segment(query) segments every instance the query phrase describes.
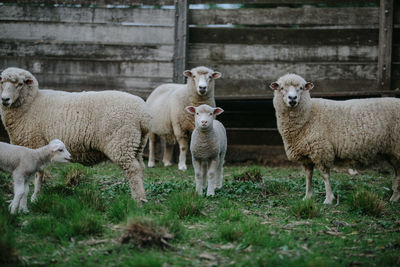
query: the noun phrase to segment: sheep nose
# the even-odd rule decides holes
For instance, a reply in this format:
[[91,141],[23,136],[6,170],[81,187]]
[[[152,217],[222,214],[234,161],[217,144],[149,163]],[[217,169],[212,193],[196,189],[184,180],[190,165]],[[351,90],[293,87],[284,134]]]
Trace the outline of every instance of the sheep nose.
[[7,102],[11,99],[8,97],[3,97],[1,98],[3,102]]
[[207,124],[207,121],[206,120],[202,120],[201,122],[203,126]]
[[288,96],[289,100],[296,100],[297,98],[297,96]]
[[199,86],[199,92],[201,93],[205,93],[207,88],[206,86]]

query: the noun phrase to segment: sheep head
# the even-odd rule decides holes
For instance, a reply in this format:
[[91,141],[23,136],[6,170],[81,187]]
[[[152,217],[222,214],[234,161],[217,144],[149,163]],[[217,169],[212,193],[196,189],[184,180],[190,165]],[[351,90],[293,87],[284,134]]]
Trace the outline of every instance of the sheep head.
[[12,67],[8,68],[1,73],[0,81],[0,94],[3,107],[18,106],[21,101],[19,101],[22,95],[31,95],[36,93],[37,89],[38,83],[34,76],[29,72],[25,70],[17,68]]
[[192,68],[194,69],[184,71],[184,76],[188,77],[188,82],[192,82],[193,83],[195,88],[198,95],[202,96],[207,95],[210,91],[214,89],[214,80],[219,78],[222,76],[220,72],[216,72],[206,67],[205,67],[199,66],[201,67]]
[[283,101],[287,106],[291,108],[296,107],[299,103],[303,94],[310,90],[315,86],[310,82],[306,82],[301,76],[294,74],[286,74],[278,79],[278,81],[271,83],[270,88],[275,91],[275,96],[281,97]]
[[215,116],[220,114],[224,111],[223,109],[218,107],[214,108],[208,105],[204,104],[197,107],[191,106],[185,107],[186,111],[195,116],[195,127],[197,128],[205,131],[213,127],[213,121]]

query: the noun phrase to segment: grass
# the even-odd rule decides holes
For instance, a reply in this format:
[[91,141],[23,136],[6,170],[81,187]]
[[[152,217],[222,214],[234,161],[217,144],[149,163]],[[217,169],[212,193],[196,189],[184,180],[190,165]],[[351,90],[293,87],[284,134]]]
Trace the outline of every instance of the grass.
[[198,196],[194,190],[194,173],[192,167],[186,172],[179,171],[176,166],[166,168],[160,167],[145,170],[145,188],[149,201],[140,206],[131,199],[127,179],[118,167],[109,162],[90,167],[84,167],[78,164],[55,165],[47,170],[51,177],[46,181],[43,191],[36,203],[28,203],[30,213],[13,216],[9,213],[7,200],[12,199],[11,176],[0,172],[0,265],[11,266],[28,265],[81,266],[288,266],[347,266],[351,265],[386,266],[398,266],[400,262],[400,203],[389,203],[391,192],[391,175],[370,171],[354,176],[333,172],[331,181],[334,194],[339,200],[338,204],[328,206],[322,204],[325,197],[323,179],[318,171],[314,176],[314,196],[312,200],[302,201],[305,190],[304,176],[300,168],[273,168],[257,166],[229,166],[225,167],[223,188],[217,191],[214,197]]

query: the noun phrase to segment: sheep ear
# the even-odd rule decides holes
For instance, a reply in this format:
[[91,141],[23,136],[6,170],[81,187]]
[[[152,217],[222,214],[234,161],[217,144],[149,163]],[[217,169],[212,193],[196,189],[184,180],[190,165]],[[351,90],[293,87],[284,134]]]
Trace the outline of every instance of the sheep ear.
[[307,90],[311,90],[314,86],[313,83],[309,82],[308,81],[305,85],[305,89]]
[[215,79],[217,79],[223,76],[222,75],[220,72],[215,72],[212,74],[212,78]]
[[213,111],[214,115],[218,115],[224,112],[225,111],[221,108],[217,107],[218,108],[214,108],[214,113]]
[[183,73],[184,76],[188,77],[192,77],[193,75],[191,71],[189,70],[185,70]]
[[271,83],[269,87],[273,90],[278,90],[280,87],[278,83],[276,82],[272,82],[274,83]]
[[185,109],[188,113],[193,114],[195,114],[195,107],[191,106],[187,106]]
[[33,84],[33,80],[31,79],[26,79],[25,82],[27,85],[32,85]]
[[57,143],[51,143],[53,144],[49,144],[49,149],[54,152],[58,150],[60,147],[61,149],[61,145]]

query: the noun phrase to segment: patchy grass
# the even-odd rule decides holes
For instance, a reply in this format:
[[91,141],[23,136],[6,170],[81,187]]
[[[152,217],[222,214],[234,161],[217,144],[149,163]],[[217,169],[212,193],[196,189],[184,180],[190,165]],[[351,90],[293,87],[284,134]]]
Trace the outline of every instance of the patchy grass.
[[[78,164],[57,164],[47,170],[50,176],[46,181],[43,191],[36,203],[28,203],[31,213],[14,216],[9,215],[7,200],[12,199],[11,176],[0,172],[0,265],[109,266],[318,266],[351,266],[356,265],[381,266],[398,266],[400,262],[400,203],[389,203],[392,174],[369,171],[353,176],[333,171],[331,181],[334,194],[339,200],[338,205],[322,205],[325,196],[322,175],[317,171],[314,176],[314,199],[302,202],[305,190],[304,174],[299,168],[273,168],[257,166],[242,167],[230,166],[225,167],[223,188],[216,191],[215,197],[198,196],[194,190],[194,173],[192,167],[186,172],[179,171],[176,166],[166,168],[160,167],[145,170],[145,188],[149,201],[140,206],[131,199],[128,183],[122,171],[114,164],[105,163],[90,167],[84,167]],[[129,244],[120,244],[123,239]]]

